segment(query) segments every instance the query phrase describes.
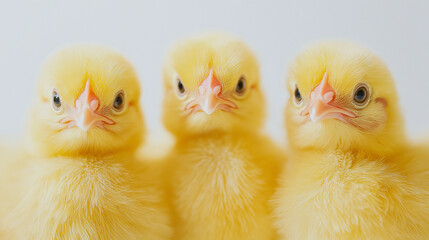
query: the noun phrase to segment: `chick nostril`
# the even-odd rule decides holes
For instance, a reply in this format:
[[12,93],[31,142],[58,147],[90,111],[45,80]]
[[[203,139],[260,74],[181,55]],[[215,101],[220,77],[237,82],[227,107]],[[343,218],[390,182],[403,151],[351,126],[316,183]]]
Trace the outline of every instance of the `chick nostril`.
[[332,92],[328,92],[324,94],[323,98],[326,103],[327,103],[331,102],[334,98],[334,93]]
[[97,100],[92,100],[90,103],[90,109],[93,111],[97,110],[99,104]]
[[212,90],[215,95],[218,95],[221,91],[221,87],[219,86],[217,86],[212,89],[214,90]]
[[81,109],[83,106],[82,105],[82,101],[80,100],[76,100],[75,105],[77,109]]

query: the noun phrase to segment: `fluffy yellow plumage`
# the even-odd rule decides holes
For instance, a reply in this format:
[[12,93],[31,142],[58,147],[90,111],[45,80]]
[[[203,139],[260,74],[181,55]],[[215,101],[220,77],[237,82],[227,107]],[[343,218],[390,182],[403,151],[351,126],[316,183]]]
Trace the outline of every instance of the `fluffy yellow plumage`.
[[11,155],[4,165],[0,189],[2,197],[0,201],[2,239],[169,239],[172,232],[169,225],[169,217],[160,187],[158,170],[152,169],[138,161],[135,156],[135,151],[141,142],[144,131],[143,122],[139,106],[140,89],[135,72],[129,62],[117,53],[105,48],[93,46],[74,46],[65,49],[54,55],[45,66],[38,87],[37,97],[29,122],[31,141],[30,156],[21,156]]
[[288,136],[292,151],[291,159],[286,166],[280,182],[280,186],[274,197],[276,225],[284,239],[426,239],[429,234],[429,149],[407,143],[393,80],[386,66],[368,50],[352,43],[334,42],[324,42],[311,47],[300,54],[291,67],[288,79],[288,87],[291,96],[287,104],[286,117]]
[[166,128],[176,136],[176,143],[171,153],[166,175],[171,195],[170,196],[175,213],[176,239],[234,240],[241,239],[252,240],[273,239],[275,234],[269,214],[268,201],[274,190],[278,167],[278,159],[283,158],[282,154],[268,138],[261,134],[261,129],[264,119],[264,99],[260,88],[258,63],[252,53],[240,40],[227,36],[210,34],[195,37],[180,43],[174,47],[165,64],[164,73],[165,94],[163,120]]

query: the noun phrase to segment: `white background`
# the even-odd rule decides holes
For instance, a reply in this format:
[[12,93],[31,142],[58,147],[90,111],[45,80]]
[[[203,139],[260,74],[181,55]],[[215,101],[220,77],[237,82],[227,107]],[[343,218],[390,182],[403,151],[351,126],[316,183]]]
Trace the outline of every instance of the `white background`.
[[60,47],[72,43],[81,42],[98,43],[112,47],[129,58],[136,68],[142,81],[143,91],[143,105],[148,127],[152,132],[161,132],[162,126],[160,119],[162,94],[161,65],[167,49],[177,39],[202,31],[214,30],[230,32],[244,39],[260,59],[264,88],[268,101],[269,117],[266,129],[278,140],[284,139],[283,122],[283,111],[286,99],[285,80],[287,65],[300,49],[314,40],[336,38],[353,40],[370,48],[386,61],[394,75],[401,98],[401,105],[407,121],[407,129],[414,136],[429,130],[429,1],[379,1],[375,0],[345,1],[283,1],[217,0],[205,1],[189,0],[167,1],[67,1],[20,1],[0,0],[0,136],[17,136],[24,132],[28,110],[35,93],[34,86],[40,68],[47,56]]

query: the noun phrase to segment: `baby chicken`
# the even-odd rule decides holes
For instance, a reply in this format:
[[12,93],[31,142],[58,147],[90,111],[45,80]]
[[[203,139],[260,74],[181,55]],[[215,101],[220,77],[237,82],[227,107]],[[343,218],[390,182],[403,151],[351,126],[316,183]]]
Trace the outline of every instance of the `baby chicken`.
[[274,232],[268,204],[269,198],[274,191],[279,161],[283,156],[281,151],[265,136],[261,132],[261,127],[264,121],[264,100],[260,84],[258,63],[248,47],[234,37],[212,34],[207,34],[189,39],[178,44],[170,54],[163,69],[165,90],[163,120],[166,127],[176,138],[169,162],[166,177],[168,181],[171,194],[172,203],[175,213],[176,239],[235,240],[241,239],[252,240],[274,239]]
[[311,47],[303,52],[292,65],[288,78],[288,87],[290,94],[286,112],[286,123],[292,154],[281,177],[280,186],[274,197],[276,225],[284,239],[426,239],[429,235],[429,171],[428,163],[429,149],[410,145],[405,136],[403,120],[400,113],[397,96],[392,77],[383,62],[368,50],[352,43],[334,42],[324,42]]
[[167,206],[163,201],[163,195],[157,172],[135,160],[135,151],[140,144],[145,130],[139,104],[140,88],[135,71],[129,62],[118,54],[108,49],[92,46],[73,46],[60,51],[49,60],[42,73],[38,86],[37,97],[29,122],[31,149],[31,157],[22,159],[20,164],[11,164],[12,171],[1,177],[7,180],[8,187],[0,187],[1,190],[11,190],[1,193],[0,207],[8,214],[2,221],[1,230],[5,239],[170,239],[172,232],[169,225]]

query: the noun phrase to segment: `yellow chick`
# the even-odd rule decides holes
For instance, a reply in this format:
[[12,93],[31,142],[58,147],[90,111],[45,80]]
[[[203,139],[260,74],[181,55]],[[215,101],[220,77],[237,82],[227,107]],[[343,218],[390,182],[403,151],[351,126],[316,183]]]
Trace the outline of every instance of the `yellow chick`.
[[106,48],[93,46],[72,46],[57,53],[48,62],[43,70],[38,86],[37,97],[29,122],[31,149],[31,158],[20,158],[20,163],[10,164],[9,172],[2,176],[2,184],[9,185],[0,187],[2,196],[0,203],[1,213],[5,213],[0,226],[3,239],[74,239],[170,239],[172,234],[169,217],[163,194],[158,173],[137,161],[135,151],[141,143],[145,131],[139,103],[140,88],[136,74],[130,63],[120,55]]
[[239,40],[229,36],[210,34],[194,37],[177,44],[169,55],[163,71],[165,90],[163,118],[165,126],[177,139],[171,153],[166,176],[170,190],[172,203],[175,213],[176,239],[233,240],[245,239],[251,240],[273,239],[275,234],[270,216],[268,201],[275,188],[279,159],[283,158],[282,153],[261,131],[265,116],[265,106],[260,84],[259,67],[256,59],[248,47]]
[[429,235],[429,149],[411,145],[407,142],[393,79],[384,63],[370,51],[354,44],[341,42],[323,42],[309,48],[299,55],[292,65],[288,77],[288,86],[290,98],[287,104],[286,121],[289,141],[292,153],[281,177],[280,186],[274,197],[276,225],[283,239],[426,239]]

